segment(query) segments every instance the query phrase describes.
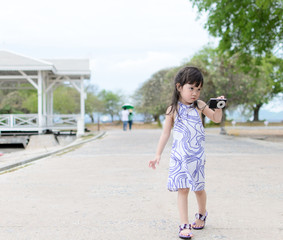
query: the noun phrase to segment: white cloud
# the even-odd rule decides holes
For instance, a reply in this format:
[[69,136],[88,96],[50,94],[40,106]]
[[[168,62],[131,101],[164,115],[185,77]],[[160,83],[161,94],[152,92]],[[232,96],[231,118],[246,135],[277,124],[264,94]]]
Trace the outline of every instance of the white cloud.
[[40,58],[52,58],[87,57],[91,59],[91,68],[93,72],[92,81],[101,87],[112,90],[122,88],[126,91],[131,92],[135,90],[141,82],[147,80],[152,74],[160,69],[180,64],[184,58],[190,57],[211,39],[203,28],[201,21],[196,21],[196,11],[192,9],[190,1],[186,0],[146,0],[142,1],[124,0],[82,0],[78,1],[70,0],[51,0],[47,1],[29,0],[9,0],[1,3],[0,26],[0,48],[18,52],[28,56]]
[[155,70],[163,67],[168,66],[168,67],[174,65],[174,63],[178,62],[179,60],[177,57],[170,53],[162,52],[147,52],[143,58],[132,59],[128,59],[117,63],[113,68],[119,70],[123,71],[127,71],[131,70],[132,71],[136,71],[142,69],[151,69]]
[[268,110],[268,111],[276,113],[283,112],[283,103],[282,105],[283,99],[283,93],[279,93],[278,96],[273,99],[270,103],[266,104],[263,105],[262,109],[264,110]]

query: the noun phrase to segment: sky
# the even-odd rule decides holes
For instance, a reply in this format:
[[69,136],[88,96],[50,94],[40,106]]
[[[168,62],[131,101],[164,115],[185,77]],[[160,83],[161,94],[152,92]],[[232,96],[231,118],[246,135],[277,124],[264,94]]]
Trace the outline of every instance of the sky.
[[130,95],[156,72],[164,68],[178,66],[186,59],[190,58],[205,45],[215,41],[204,28],[205,17],[197,19],[197,13],[189,0],[145,0],[141,1],[129,0],[82,0],[78,1],[68,0],[50,0],[46,1],[30,0],[11,0],[1,3],[0,26],[0,48],[36,58],[89,58],[92,73],[91,82],[100,88]]
[[[207,44],[217,45],[217,39],[210,36],[204,26],[206,17],[202,16],[197,20],[197,11],[188,0],[145,0],[141,1],[131,0],[50,0],[46,1],[32,0],[9,0],[1,3],[0,26],[0,49],[7,50],[35,58],[43,59],[47,58],[88,58],[90,62],[91,76],[90,82],[97,86],[99,90],[106,89],[129,96],[134,94],[137,89],[156,72],[165,68],[177,66],[190,58]],[[274,112],[283,112],[282,98],[264,106],[264,110],[268,109]]]

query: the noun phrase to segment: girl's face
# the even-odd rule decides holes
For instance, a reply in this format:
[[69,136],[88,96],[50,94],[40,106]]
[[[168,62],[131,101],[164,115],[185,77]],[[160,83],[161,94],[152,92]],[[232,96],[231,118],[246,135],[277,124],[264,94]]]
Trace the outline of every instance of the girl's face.
[[188,84],[188,83],[182,86],[179,84],[177,84],[177,88],[180,93],[180,97],[179,101],[183,103],[184,104],[191,104],[196,100],[198,99],[200,95],[201,88],[200,84],[197,88],[195,84]]

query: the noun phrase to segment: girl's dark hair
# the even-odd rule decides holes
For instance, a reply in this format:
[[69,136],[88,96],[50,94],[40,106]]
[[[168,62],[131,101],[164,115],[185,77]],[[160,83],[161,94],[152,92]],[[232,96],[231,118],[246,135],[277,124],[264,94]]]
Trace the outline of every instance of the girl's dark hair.
[[[170,103],[171,108],[168,114],[173,113],[176,111],[178,114],[178,102],[180,97],[180,93],[177,88],[177,83],[179,83],[182,87],[186,84],[191,84],[196,86],[196,87],[200,86],[201,88],[203,85],[203,77],[201,71],[198,69],[199,68],[186,66],[186,67],[183,68],[179,70],[175,77],[174,82],[174,89],[171,105]],[[194,105],[195,108],[197,106],[197,102],[195,100]]]

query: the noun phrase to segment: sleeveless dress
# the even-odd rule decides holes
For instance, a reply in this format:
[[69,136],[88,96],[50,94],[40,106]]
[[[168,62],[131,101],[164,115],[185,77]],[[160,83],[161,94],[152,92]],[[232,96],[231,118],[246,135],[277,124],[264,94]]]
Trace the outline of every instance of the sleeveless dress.
[[204,190],[205,184],[205,175],[204,171],[205,161],[204,145],[205,141],[205,134],[202,122],[198,111],[191,105],[186,105],[180,102],[179,103],[179,115],[177,114],[174,122],[173,133],[173,141],[170,159],[168,183],[167,186],[169,191],[178,191],[179,188],[190,188],[191,191],[197,191]]

